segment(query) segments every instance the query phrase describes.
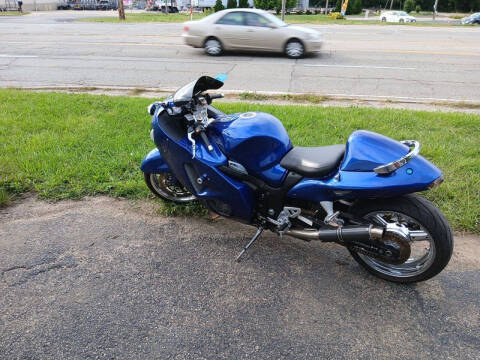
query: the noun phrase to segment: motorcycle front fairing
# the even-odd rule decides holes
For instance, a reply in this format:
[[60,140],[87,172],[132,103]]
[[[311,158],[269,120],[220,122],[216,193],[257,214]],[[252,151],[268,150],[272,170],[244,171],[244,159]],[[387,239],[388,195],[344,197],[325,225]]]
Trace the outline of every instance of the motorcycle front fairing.
[[337,172],[329,177],[324,179],[304,178],[289,191],[287,196],[292,199],[300,199],[314,202],[344,199],[352,199],[392,197],[427,190],[433,182],[442,177],[441,171],[426,159],[418,155],[411,159],[408,163],[389,174],[384,175],[376,173],[374,168],[391,162],[408,154],[409,148],[397,141],[382,135],[367,131],[356,131],[349,137],[344,158]]
[[200,200],[204,200],[208,207],[215,208],[215,212],[221,215],[235,218],[243,222],[250,223],[254,212],[254,199],[252,191],[246,184],[231,178],[220,171],[219,167],[227,164],[227,159],[214,142],[212,142],[213,150],[209,151],[203,142],[197,141],[195,158],[192,158],[192,145],[188,140],[185,132],[177,131],[174,124],[177,119],[170,117],[163,108],[158,108],[154,116],[152,122],[154,141],[164,162],[179,182]]
[[168,172],[169,170],[168,166],[162,157],[158,149],[156,148],[150,151],[143,160],[141,164],[140,168],[144,173],[157,174],[164,172]]

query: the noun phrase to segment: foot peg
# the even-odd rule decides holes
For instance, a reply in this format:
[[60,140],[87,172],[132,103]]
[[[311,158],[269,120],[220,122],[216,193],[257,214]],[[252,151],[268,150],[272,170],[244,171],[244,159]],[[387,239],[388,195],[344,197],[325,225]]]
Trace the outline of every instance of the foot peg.
[[243,249],[236,259],[237,262],[240,262],[241,258],[246,252],[251,245],[258,239],[263,231],[264,230],[262,226],[260,226],[257,231],[256,233],[250,241]]

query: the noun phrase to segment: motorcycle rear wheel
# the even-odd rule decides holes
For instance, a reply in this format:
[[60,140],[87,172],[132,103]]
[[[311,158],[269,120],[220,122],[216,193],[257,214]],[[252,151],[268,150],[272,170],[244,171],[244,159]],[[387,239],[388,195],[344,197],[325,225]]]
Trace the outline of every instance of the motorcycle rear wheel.
[[453,251],[453,240],[452,231],[446,217],[430,202],[419,195],[408,195],[391,199],[380,199],[364,201],[360,201],[353,206],[352,211],[354,215],[368,220],[374,225],[385,225],[392,222],[400,223],[408,227],[412,238],[410,245],[412,251],[410,257],[405,263],[398,265],[389,264],[349,249],[352,256],[359,264],[372,274],[389,281],[400,283],[412,283],[427,280],[441,272],[449,262]]
[[178,203],[184,203],[191,202],[197,198],[192,194],[180,184],[176,178],[171,173],[167,172],[163,172],[158,174],[148,173],[144,173],[144,179],[149,189],[157,196],[163,199],[163,200]]

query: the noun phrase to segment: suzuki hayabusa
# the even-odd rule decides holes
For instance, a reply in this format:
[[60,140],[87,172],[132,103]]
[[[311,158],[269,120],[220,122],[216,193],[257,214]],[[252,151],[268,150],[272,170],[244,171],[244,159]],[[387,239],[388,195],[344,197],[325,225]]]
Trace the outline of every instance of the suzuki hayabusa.
[[293,146],[281,121],[270,114],[252,111],[227,115],[210,104],[222,94],[209,94],[205,91],[219,89],[224,83],[226,76],[220,75],[215,78],[203,76],[181,88],[164,101],[151,104],[148,110],[153,117],[151,123],[151,137],[156,146],[145,158],[141,165],[146,183],[153,193],[166,200],[181,203],[199,200],[211,211],[224,217],[255,226],[258,230],[237,258],[238,261],[265,229],[307,241],[335,242],[345,247],[356,261],[374,275],[390,281],[406,283],[426,280],[436,275],[447,265],[453,250],[452,231],[444,215],[429,201],[414,193],[424,191],[439,185],[443,180],[442,172],[419,154],[421,145],[415,140],[398,141],[373,132],[363,130],[352,132],[345,145],[306,147]]

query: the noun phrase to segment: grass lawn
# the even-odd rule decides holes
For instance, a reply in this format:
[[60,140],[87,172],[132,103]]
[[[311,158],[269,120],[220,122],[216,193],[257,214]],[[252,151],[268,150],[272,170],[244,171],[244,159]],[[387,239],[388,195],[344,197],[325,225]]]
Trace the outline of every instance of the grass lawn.
[[[53,200],[99,194],[141,199],[150,196],[139,168],[143,156],[154,146],[149,137],[150,119],[145,110],[151,100],[143,98],[77,95],[58,93],[41,93],[13,90],[0,90],[0,203],[7,203],[10,197],[33,189],[43,198]],[[418,139],[422,144],[422,155],[431,160],[444,171],[445,184],[424,194],[443,210],[456,230],[480,231],[480,139],[480,116],[468,114],[348,107],[350,108],[303,106],[255,105],[243,103],[218,103],[219,108],[229,113],[251,110],[265,111],[273,114],[283,121],[295,145],[311,146],[344,143],[351,132],[358,129],[365,129],[378,132],[398,139]],[[189,209],[169,207],[170,211],[184,213]]]
[[[419,22],[413,23],[383,23],[378,20],[378,16],[372,16],[370,20],[336,20],[322,14],[310,15],[298,15],[292,14],[285,16],[285,22],[293,24],[331,24],[354,25],[372,25],[393,26],[397,25],[412,26],[455,26],[450,24],[426,23]],[[149,12],[143,13],[130,13],[126,12],[126,22],[184,22],[190,20],[190,14],[178,13],[173,14],[153,13]],[[82,18],[77,21],[85,22],[120,22],[118,16],[112,17],[100,17]],[[206,16],[204,14],[196,13],[193,16],[194,20],[198,20]]]
[[[128,10],[125,15],[126,15],[126,22],[173,22],[173,23],[190,21],[190,14],[180,13],[166,14],[154,12],[136,13],[128,13]],[[84,18],[78,19],[78,21],[87,22],[121,22],[118,16],[98,17]],[[198,20],[206,16],[200,13],[193,13],[193,20]]]
[[0,11],[0,16],[21,16],[25,15],[30,14],[29,12],[25,12],[21,13],[18,11]]

